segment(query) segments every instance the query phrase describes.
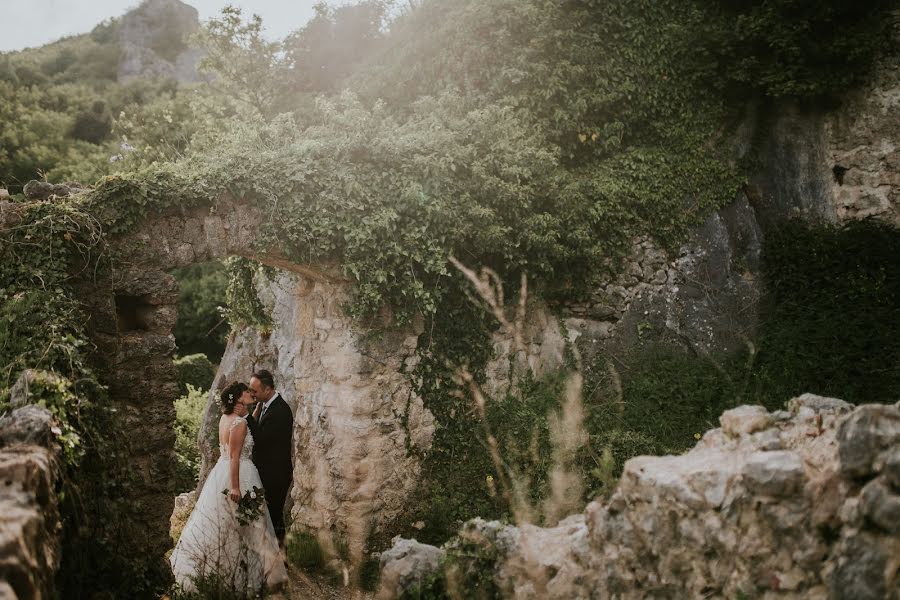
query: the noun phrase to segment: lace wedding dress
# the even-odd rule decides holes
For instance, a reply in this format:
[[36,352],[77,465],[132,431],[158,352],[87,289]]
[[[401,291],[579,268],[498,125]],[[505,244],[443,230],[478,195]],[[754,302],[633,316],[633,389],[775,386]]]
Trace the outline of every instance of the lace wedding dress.
[[[253,597],[265,589],[278,585],[287,579],[287,574],[280,554],[271,519],[264,503],[262,516],[242,527],[236,517],[237,504],[222,492],[231,489],[230,471],[231,463],[228,446],[220,443],[220,457],[209,474],[197,501],[170,559],[176,582],[185,591],[192,592],[197,591],[196,581],[202,578],[217,577],[219,582],[242,594]],[[254,440],[248,431],[240,455],[239,483],[242,495],[256,486],[262,488],[257,469],[250,459]],[[245,419],[237,416],[230,429]]]

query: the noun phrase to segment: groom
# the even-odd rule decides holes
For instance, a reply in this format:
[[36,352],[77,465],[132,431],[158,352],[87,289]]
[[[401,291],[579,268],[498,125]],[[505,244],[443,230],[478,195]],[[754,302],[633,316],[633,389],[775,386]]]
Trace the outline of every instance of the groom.
[[291,448],[293,425],[293,416],[287,403],[275,388],[272,374],[266,370],[260,370],[252,375],[249,384],[251,394],[258,403],[252,415],[247,418],[249,428],[254,440],[252,459],[258,470],[275,532],[280,544],[284,542],[285,528],[283,511],[287,495],[292,482]]

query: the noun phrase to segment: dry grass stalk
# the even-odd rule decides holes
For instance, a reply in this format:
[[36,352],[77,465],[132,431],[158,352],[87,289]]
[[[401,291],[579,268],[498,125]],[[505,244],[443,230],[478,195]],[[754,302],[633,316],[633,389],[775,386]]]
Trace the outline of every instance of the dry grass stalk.
[[564,405],[559,413],[551,413],[548,418],[552,451],[552,466],[549,474],[550,486],[550,495],[544,500],[543,512],[546,526],[553,526],[563,517],[576,511],[581,508],[584,489],[582,477],[577,467],[576,461],[579,450],[588,443],[588,435],[584,427],[584,409],[582,401],[582,390],[583,382],[581,372],[576,372],[567,380]]
[[[583,382],[580,356],[576,348],[572,348],[576,362],[576,371],[567,381],[563,405],[559,411],[552,411],[548,416],[552,454],[552,465],[549,473],[550,494],[544,501],[539,514],[530,501],[530,482],[524,474],[518,473],[504,462],[498,443],[491,430],[486,413],[487,398],[470,372],[464,366],[457,369],[458,383],[465,384],[472,397],[476,411],[482,423],[492,462],[497,473],[502,496],[511,510],[516,524],[533,523],[542,515],[546,526],[555,526],[560,519],[581,509],[583,504],[584,482],[576,461],[579,452],[590,440],[584,425]],[[524,272],[521,278],[519,301],[512,321],[508,318],[503,298],[502,282],[496,272],[483,267],[478,275],[451,256],[450,261],[473,285],[476,291],[497,319],[505,333],[513,338],[515,353],[515,365],[510,377],[513,394],[519,390],[517,384],[528,368],[524,339],[527,299],[527,278]],[[546,594],[547,574],[529,567],[540,560],[505,565],[509,572],[519,571],[519,576],[529,581],[540,596]],[[445,573],[448,597],[456,599],[464,597],[459,587],[462,580],[459,566],[451,565]],[[620,406],[622,402],[621,378],[613,366],[608,363]],[[527,528],[520,530],[522,547],[529,548],[533,547],[526,542]],[[534,458],[538,453],[536,436],[532,441],[530,450]],[[611,453],[604,449],[604,464],[612,459]]]
[[[584,483],[576,464],[577,452],[589,441],[584,425],[584,409],[582,399],[583,380],[581,374],[581,362],[577,350],[573,348],[578,371],[567,382],[564,403],[559,413],[553,412],[548,416],[552,451],[552,466],[549,473],[551,495],[544,501],[541,512],[547,524],[555,524],[562,517],[581,508]],[[528,289],[526,273],[521,276],[519,300],[512,320],[507,316],[502,281],[495,271],[483,266],[478,274],[451,256],[449,260],[473,285],[477,293],[495,316],[504,332],[512,337],[515,351],[515,366],[511,375],[511,391],[518,392],[518,380],[527,372],[528,366],[524,340]],[[535,522],[540,513],[530,503],[530,481],[506,465],[486,417],[486,397],[468,369],[460,368],[457,375],[468,388],[483,425],[492,461],[497,472],[502,496],[510,508],[516,523]],[[613,372],[614,380],[621,386],[617,373]]]
[[516,394],[518,380],[524,375],[528,368],[524,337],[528,291],[527,274],[523,272],[520,278],[520,293],[514,316],[511,321],[507,316],[502,281],[497,273],[488,267],[482,267],[478,274],[464,265],[454,257],[450,255],[449,260],[473,285],[477,294],[487,305],[500,324],[503,331],[512,338],[515,358],[512,371],[510,375],[510,390]]
[[616,398],[615,405],[620,416],[624,414],[624,394],[622,380],[619,372],[611,360],[606,359],[607,372],[608,372]]
[[498,480],[501,494],[504,500],[511,509],[516,522],[525,522],[531,513],[530,506],[527,500],[527,489],[523,495],[520,483],[511,478],[501,455],[498,442],[492,432],[486,414],[486,399],[481,389],[470,372],[464,368],[458,369],[458,375],[468,387],[474,401],[475,407],[481,421],[494,468],[498,475]]

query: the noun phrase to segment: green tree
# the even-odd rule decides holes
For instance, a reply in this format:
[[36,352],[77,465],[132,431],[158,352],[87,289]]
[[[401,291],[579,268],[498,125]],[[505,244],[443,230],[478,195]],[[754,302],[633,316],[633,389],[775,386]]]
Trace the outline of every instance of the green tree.
[[199,65],[200,69],[209,72],[215,76],[211,86],[228,97],[239,101],[253,113],[270,117],[276,113],[276,104],[282,91],[287,67],[282,51],[282,43],[267,41],[262,33],[262,18],[255,14],[245,23],[240,9],[232,6],[227,6],[222,9],[220,18],[210,19],[192,39],[203,50],[204,56]]
[[218,263],[205,263],[181,268],[174,273],[180,285],[178,319],[174,332],[179,351],[182,355],[200,353],[205,354],[212,362],[218,362],[224,352],[226,339],[229,329],[222,312],[224,308],[226,298],[227,276],[222,265]]
[[76,114],[71,132],[73,138],[97,144],[107,140],[112,130],[112,116],[109,108],[103,100],[95,100],[87,110],[83,110]]
[[305,26],[289,35],[283,43],[294,91],[310,93],[338,93],[342,84],[364,59],[379,47],[385,36],[390,2],[383,0],[367,0],[356,4],[332,6],[322,2],[315,5],[315,15]]
[[114,121],[113,135],[128,146],[121,154],[122,166],[133,169],[157,162],[181,160],[189,151],[196,151],[214,142],[210,140],[237,111],[233,102],[203,85],[185,88],[160,89],[156,92],[141,93],[122,107]]
[[896,41],[893,31],[895,19],[890,12],[896,8],[895,0],[872,0],[865,2],[850,0],[831,0],[825,3],[814,0],[779,0],[764,2],[741,0],[719,0],[708,4],[709,9],[704,42],[697,49],[716,60],[716,68],[711,72],[719,80],[708,83],[729,86],[730,92],[740,97],[749,93],[770,97],[834,102],[847,90],[866,81],[881,56],[896,51]]

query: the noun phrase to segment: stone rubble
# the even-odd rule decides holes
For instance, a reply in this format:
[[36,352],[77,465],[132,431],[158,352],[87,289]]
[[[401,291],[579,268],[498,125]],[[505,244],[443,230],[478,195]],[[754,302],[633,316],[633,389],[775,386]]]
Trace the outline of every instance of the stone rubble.
[[[381,554],[380,560],[383,568],[381,575],[382,590],[407,590],[415,588],[423,583],[422,577],[437,570],[443,554],[441,550],[433,546],[420,543],[415,540],[396,538],[393,547]],[[395,596],[390,595],[384,596],[377,596],[386,600]],[[385,569],[384,565],[390,565],[390,569]]]
[[[721,598],[898,600],[900,588],[900,404],[853,406],[839,400],[806,394],[790,401],[787,411],[766,412],[762,407],[742,406],[725,412],[720,419],[722,427],[707,432],[692,450],[680,456],[640,457],[627,461],[620,482],[608,501],[592,501],[582,515],[572,515],[554,528],[470,521],[461,535],[475,531],[500,555],[492,575],[504,597],[522,599],[555,598]],[[385,578],[381,597],[394,597],[409,589],[391,578]],[[394,554],[388,552],[382,557],[385,573],[395,573]],[[421,571],[402,580],[408,582],[427,575]]]
[[[0,487],[0,598],[53,598],[53,581],[60,559],[59,516],[56,488],[60,475],[59,448],[54,430],[58,432],[55,420],[47,408],[25,404],[0,418]],[[30,377],[38,377],[37,373],[31,372]]]

